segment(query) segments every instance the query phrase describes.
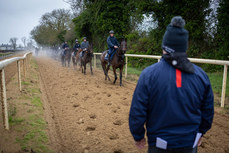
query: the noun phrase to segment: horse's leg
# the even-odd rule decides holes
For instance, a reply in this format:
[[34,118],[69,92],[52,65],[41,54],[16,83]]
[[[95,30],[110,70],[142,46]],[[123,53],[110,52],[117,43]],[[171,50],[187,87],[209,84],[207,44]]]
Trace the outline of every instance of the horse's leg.
[[81,68],[83,74],[83,65],[81,60]]
[[71,54],[70,54],[68,64],[70,68],[71,58]]
[[91,75],[93,75],[92,65],[92,61],[90,61],[90,63]]
[[122,78],[123,66],[120,68],[120,86],[122,86]]
[[115,76],[115,80],[114,80],[113,84],[115,84],[117,79],[116,68],[113,67],[113,71]]
[[75,61],[74,57],[72,57],[72,61],[74,69],[75,71]]
[[107,65],[106,71],[106,75],[109,81],[110,81],[110,79],[108,74],[109,68],[110,70],[110,65]]
[[64,63],[64,57],[62,57],[62,66],[64,67],[65,66]]
[[86,75],[86,61],[84,64],[84,75]]
[[105,65],[106,64],[102,63],[102,68],[105,76],[105,80],[107,80],[107,77]]

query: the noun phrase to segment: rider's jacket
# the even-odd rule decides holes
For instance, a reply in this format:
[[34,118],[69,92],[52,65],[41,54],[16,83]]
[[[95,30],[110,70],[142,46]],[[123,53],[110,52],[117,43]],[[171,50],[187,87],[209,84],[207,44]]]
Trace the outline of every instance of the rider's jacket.
[[81,44],[81,48],[84,49],[89,47],[89,42],[88,41],[84,42],[84,40]]
[[64,43],[62,47],[62,49],[69,48],[68,44]]
[[108,48],[114,48],[114,46],[120,46],[118,41],[117,40],[113,35],[113,37],[109,36],[107,39]]
[[80,44],[75,44],[73,48],[75,52],[76,51],[77,51],[78,48],[80,48]]

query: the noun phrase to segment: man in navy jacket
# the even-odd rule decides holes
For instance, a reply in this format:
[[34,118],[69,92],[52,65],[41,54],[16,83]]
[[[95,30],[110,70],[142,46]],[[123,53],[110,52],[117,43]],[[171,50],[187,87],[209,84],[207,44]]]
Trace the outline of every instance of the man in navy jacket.
[[88,42],[86,37],[84,37],[83,40],[82,44],[81,42],[81,47],[83,50],[81,53],[81,57],[83,57],[85,53],[85,52],[89,47],[89,42]]
[[201,143],[201,137],[211,128],[214,112],[214,97],[209,79],[205,72],[199,67],[191,63],[187,58],[186,52],[188,44],[188,31],[184,29],[185,21],[179,16],[173,18],[168,26],[163,38],[162,46],[163,54],[161,61],[144,69],[138,81],[133,97],[129,117],[129,124],[130,130],[134,138],[136,146],[139,148],[143,148],[145,144],[145,129],[144,125],[146,124],[146,128],[149,146],[148,153],[174,153],[178,152],[185,153],[197,153],[197,148]]
[[81,47],[77,38],[75,41],[75,44],[73,48],[74,52],[74,56],[76,56],[76,54]]
[[111,61],[113,57],[113,56],[117,50],[118,48],[118,46],[120,46],[119,42],[117,40],[114,36],[114,31],[112,30],[108,33],[110,33],[110,35],[107,39],[108,49],[109,47],[108,53],[108,57],[106,59],[108,58],[108,64],[109,66]]

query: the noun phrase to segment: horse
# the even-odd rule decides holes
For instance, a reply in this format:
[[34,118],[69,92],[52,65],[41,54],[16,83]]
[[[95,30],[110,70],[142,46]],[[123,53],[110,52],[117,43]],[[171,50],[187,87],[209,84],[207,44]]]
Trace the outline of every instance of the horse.
[[93,75],[92,67],[92,63],[93,53],[92,49],[89,45],[89,48],[86,49],[84,54],[83,57],[80,58],[82,73],[84,73],[86,76],[86,64],[89,63],[90,63],[91,76],[92,75]]
[[80,64],[80,53],[82,50],[83,49],[78,49],[77,53],[76,54],[75,56],[73,51],[72,54],[72,60],[74,69],[78,68],[77,67],[77,64]]
[[[127,44],[124,38],[121,42],[121,47],[118,48],[116,52],[115,52],[112,60],[111,63],[110,63],[113,69],[114,77],[115,75],[115,81],[114,79],[113,84],[115,84],[117,79],[116,69],[118,69],[119,67],[120,73],[120,86],[122,86],[122,76],[123,68],[125,64],[124,58],[124,54],[126,53],[127,48]],[[107,55],[108,50],[107,50],[103,52],[100,58],[101,63],[105,76],[105,80],[107,80],[107,77],[110,82],[110,79],[108,75],[108,70],[109,72],[110,64],[108,67],[108,62],[109,61],[105,60],[106,53]]]
[[66,60],[68,62],[68,67],[70,67],[71,55],[71,51],[72,53],[71,49],[67,48],[66,50],[65,48],[65,55],[63,50],[62,52],[61,55],[61,58],[62,66],[65,67],[67,66],[66,64]]

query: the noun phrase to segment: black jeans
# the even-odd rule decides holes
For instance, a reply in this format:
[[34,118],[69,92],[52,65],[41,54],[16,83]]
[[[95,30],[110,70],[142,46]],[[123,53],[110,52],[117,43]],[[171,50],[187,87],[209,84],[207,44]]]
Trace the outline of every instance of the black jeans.
[[197,153],[197,147],[193,148],[176,148],[164,150],[156,147],[150,146],[149,145],[148,152],[149,153]]

